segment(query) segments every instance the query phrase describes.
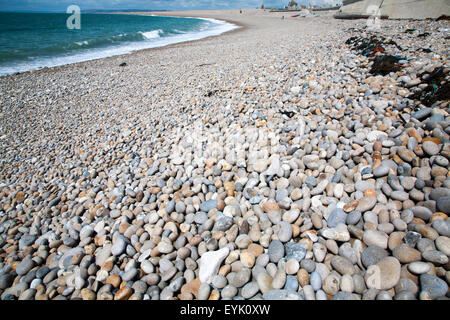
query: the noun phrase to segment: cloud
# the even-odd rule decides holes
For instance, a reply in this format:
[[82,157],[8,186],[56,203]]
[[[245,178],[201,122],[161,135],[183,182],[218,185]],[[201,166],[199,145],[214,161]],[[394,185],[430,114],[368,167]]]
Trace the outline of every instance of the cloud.
[[[263,2],[266,7],[271,7],[280,8],[286,6],[290,0],[196,0],[104,0],[17,0],[13,1],[9,0],[0,0],[0,10],[22,10],[45,11],[64,11],[70,5],[78,5],[82,10],[93,9],[115,10],[120,9],[167,10],[207,9],[225,9],[254,8],[259,7]],[[297,0],[298,5],[306,5],[310,4],[322,5],[324,4],[333,5],[337,2],[341,2],[341,0]]]

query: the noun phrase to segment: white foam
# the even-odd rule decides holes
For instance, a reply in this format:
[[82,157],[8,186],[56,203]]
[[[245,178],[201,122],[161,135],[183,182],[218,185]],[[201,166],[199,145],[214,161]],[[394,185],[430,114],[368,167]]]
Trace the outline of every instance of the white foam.
[[154,39],[159,38],[162,33],[163,33],[163,30],[159,29],[157,30],[156,30],[145,32],[139,32],[147,39]]
[[[160,37],[162,31],[160,29],[142,33],[148,40],[129,43],[118,46],[114,46],[107,48],[88,49],[84,52],[71,55],[54,57],[48,57],[33,59],[29,61],[20,62],[4,66],[0,66],[0,76],[6,75],[19,72],[24,72],[39,69],[46,67],[52,67],[92,60],[104,58],[128,53],[140,50],[166,46],[172,44],[196,40],[218,35],[241,27],[227,22],[214,19],[202,18],[194,18],[204,20],[214,23],[209,29],[164,37]],[[155,36],[158,31],[158,37]]]

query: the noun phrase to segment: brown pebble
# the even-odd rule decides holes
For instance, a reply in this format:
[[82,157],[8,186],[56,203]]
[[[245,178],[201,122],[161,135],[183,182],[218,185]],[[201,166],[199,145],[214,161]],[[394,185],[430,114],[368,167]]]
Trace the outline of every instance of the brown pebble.
[[114,288],[118,288],[121,282],[121,279],[119,275],[115,274],[111,274],[106,280],[105,284],[111,284]]
[[193,295],[197,300],[198,298],[198,291],[201,284],[200,279],[201,278],[196,278],[188,283],[184,284],[181,289],[181,293],[189,293]]
[[114,296],[114,300],[128,300],[133,293],[132,289],[129,287],[125,286],[118,290]]

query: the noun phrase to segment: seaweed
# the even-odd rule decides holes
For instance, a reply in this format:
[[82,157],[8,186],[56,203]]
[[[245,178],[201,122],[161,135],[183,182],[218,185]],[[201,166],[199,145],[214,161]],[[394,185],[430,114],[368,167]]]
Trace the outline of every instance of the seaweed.
[[430,35],[430,33],[426,32],[420,34],[416,37],[426,37]]
[[383,55],[379,56],[375,56],[374,61],[369,73],[376,75],[380,74],[382,75],[386,75],[390,73],[390,72],[394,72],[399,71],[402,67],[402,65],[398,63],[401,60],[406,58],[404,57],[400,57],[392,55]]
[[399,64],[399,60],[406,60],[406,57],[399,57],[399,56],[383,54],[385,51],[384,45],[391,45],[395,46],[402,51],[404,49],[391,39],[388,40],[383,37],[378,38],[373,35],[371,37],[367,38],[355,36],[348,38],[345,43],[351,46],[353,50],[357,51],[358,54],[366,56],[373,60],[373,64],[369,72],[376,75],[380,74],[385,76],[391,72],[399,71],[403,66]]
[[424,90],[417,92],[413,94],[407,98],[415,100],[420,100],[422,104],[427,106],[431,106],[437,101],[446,100],[450,100],[450,83],[447,81],[445,72],[444,71],[444,67],[438,67],[427,77],[424,78],[425,72],[420,75],[421,78],[424,79],[423,83],[427,83],[428,85]]
[[352,46],[354,50],[358,51],[359,54],[370,57],[374,56],[377,52],[384,53],[385,49],[382,45],[383,41],[373,36],[372,37],[367,39],[354,36],[354,37],[349,38],[345,43]]
[[384,53],[385,49],[384,45],[392,45],[396,46],[399,50],[403,51],[403,48],[396,43],[393,39],[387,40],[383,37],[379,38],[373,35],[369,38],[364,38],[355,36],[351,37],[345,42],[347,45],[351,45],[353,50],[358,51],[359,54],[369,57],[373,57],[377,53]]

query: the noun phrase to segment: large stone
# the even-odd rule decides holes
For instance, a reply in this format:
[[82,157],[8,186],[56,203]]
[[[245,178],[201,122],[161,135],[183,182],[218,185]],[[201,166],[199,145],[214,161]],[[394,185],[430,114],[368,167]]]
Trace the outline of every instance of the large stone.
[[361,257],[361,261],[366,268],[377,263],[382,260],[389,255],[387,251],[382,248],[377,246],[373,245],[369,246],[362,252]]
[[376,289],[381,290],[388,290],[392,288],[397,284],[400,279],[401,269],[401,265],[399,261],[395,258],[389,256],[380,261],[376,264],[369,267],[366,272],[365,277],[366,284],[368,288]]
[[278,240],[274,240],[270,242],[268,249],[268,253],[270,261],[276,263],[284,256],[285,251],[284,246],[282,242]]
[[432,300],[443,296],[447,294],[448,288],[448,287],[447,283],[443,280],[434,275],[426,274],[422,274],[420,277],[420,284],[422,291],[426,291]]
[[126,247],[126,240],[124,236],[120,235],[118,235],[115,240],[111,248],[111,252],[114,256],[118,256],[122,254],[125,251]]
[[16,268],[16,273],[21,276],[26,274],[35,266],[35,262],[32,260],[30,256],[28,256],[18,264]]
[[363,237],[363,241],[366,245],[371,246],[377,246],[386,250],[388,246],[388,242],[389,238],[386,233],[380,231],[374,230],[369,230],[371,229],[364,231]]
[[354,267],[351,261],[346,258],[339,256],[334,256],[331,260],[331,264],[335,270],[339,272],[341,275],[348,274],[352,275],[355,271]]
[[441,197],[436,201],[436,205],[438,210],[447,214],[448,216],[450,213],[450,196],[445,196],[447,197]]
[[214,277],[217,273],[222,262],[229,254],[229,250],[228,246],[223,248],[216,251],[210,251],[206,252],[201,256],[199,270],[199,277],[201,282],[211,283]]
[[217,208],[218,202],[218,201],[214,199],[209,199],[211,200],[204,201],[200,206],[200,210],[207,213],[211,210]]
[[356,209],[363,213],[370,210],[375,207],[375,206],[377,202],[377,198],[374,196],[368,196],[361,198],[359,201],[359,203]]
[[435,241],[436,248],[441,252],[448,256],[450,256],[450,238],[445,236],[439,236]]
[[14,278],[15,278],[13,274],[7,273],[0,275],[0,289],[3,290],[9,287],[13,284]]
[[347,214],[341,209],[339,208],[337,208],[333,210],[329,216],[327,221],[328,227],[332,228],[336,227],[339,223],[345,223],[347,218]]
[[280,226],[280,228],[278,234],[278,239],[282,242],[288,242],[292,237],[292,228],[291,224],[285,221],[281,221]]
[[439,188],[436,188],[431,191],[429,196],[431,200],[435,200],[436,201],[444,197],[450,197],[450,189],[441,187],[437,187]]
[[420,261],[421,257],[421,255],[420,251],[416,250],[417,249],[412,248],[406,244],[401,244],[393,250],[393,256],[397,258],[401,263],[410,263],[416,261]]
[[307,251],[306,245],[305,244],[293,243],[289,243],[287,244],[286,245],[286,258],[285,256],[286,261],[293,258],[300,262],[303,260],[306,255]]
[[428,221],[430,218],[432,214],[432,211],[426,207],[420,206],[415,206],[408,209],[411,210],[413,212],[414,216],[424,220],[424,221]]

